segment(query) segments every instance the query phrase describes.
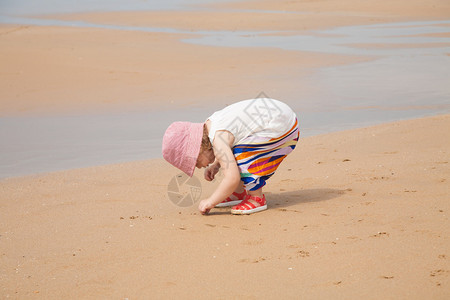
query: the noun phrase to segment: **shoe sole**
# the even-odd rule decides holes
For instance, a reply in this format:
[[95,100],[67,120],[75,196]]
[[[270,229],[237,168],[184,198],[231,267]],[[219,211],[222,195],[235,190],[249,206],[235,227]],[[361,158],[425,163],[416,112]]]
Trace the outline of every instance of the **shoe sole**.
[[220,203],[215,206],[215,207],[219,208],[224,207],[234,206],[239,204],[244,200],[234,200],[236,201],[231,201],[223,203]]
[[233,210],[232,208],[231,213],[234,214],[240,214],[238,215],[250,214],[265,210],[267,209],[267,205],[265,205],[253,209],[245,210]]

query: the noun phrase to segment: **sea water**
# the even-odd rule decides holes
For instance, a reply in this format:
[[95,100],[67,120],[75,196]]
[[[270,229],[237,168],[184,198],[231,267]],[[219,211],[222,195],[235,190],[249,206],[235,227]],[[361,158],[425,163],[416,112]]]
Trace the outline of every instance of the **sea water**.
[[4,15],[26,15],[49,14],[65,13],[86,12],[93,12],[98,11],[102,12],[111,11],[128,11],[151,10],[167,10],[184,9],[182,10],[192,9],[198,5],[210,3],[225,2],[221,0],[0,0],[0,12]]
[[[272,47],[296,51],[305,51],[334,54],[368,56],[371,60],[361,63],[321,68],[298,86],[308,85],[314,92],[305,99],[299,99],[294,93],[281,100],[287,102],[298,114],[303,137],[340,130],[372,125],[379,123],[446,113],[450,113],[450,38],[430,36],[426,34],[450,33],[450,20],[444,20],[340,27],[299,34],[271,31],[189,31],[190,36],[197,35],[183,42],[226,47]],[[215,110],[221,108],[211,107],[192,107],[187,115],[185,109],[165,111],[130,112],[107,114],[92,114],[65,116],[27,117],[0,117],[0,178],[82,167],[161,157],[160,145],[164,131],[171,122],[182,119],[200,123]],[[190,5],[211,2],[206,0],[190,1],[175,0],[171,1],[87,1],[55,1],[45,0],[37,1],[21,0],[7,1],[1,0],[0,5],[0,22],[14,24],[73,26],[103,28],[107,29],[175,33],[184,33],[182,29],[142,27],[32,18],[33,14],[93,11],[179,9],[192,9]]]

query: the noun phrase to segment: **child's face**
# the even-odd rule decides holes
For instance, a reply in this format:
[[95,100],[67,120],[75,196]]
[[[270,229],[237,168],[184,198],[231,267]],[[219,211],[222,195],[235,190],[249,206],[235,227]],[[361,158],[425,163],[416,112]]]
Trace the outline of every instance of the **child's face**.
[[215,156],[212,148],[208,150],[201,150],[198,158],[197,161],[196,167],[199,168],[203,168],[214,162],[215,158]]

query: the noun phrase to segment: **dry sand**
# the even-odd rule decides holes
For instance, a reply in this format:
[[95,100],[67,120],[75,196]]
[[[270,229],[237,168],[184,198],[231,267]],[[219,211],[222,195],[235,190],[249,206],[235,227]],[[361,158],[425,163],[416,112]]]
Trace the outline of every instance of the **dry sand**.
[[[201,216],[194,206],[183,208],[174,205],[167,196],[168,183],[178,171],[159,160],[76,170],[0,181],[0,228],[1,295],[19,299],[151,299],[155,298],[224,299],[448,299],[450,295],[450,270],[449,183],[450,115],[393,123],[302,139],[297,148],[285,161],[265,189],[269,207],[267,211],[248,216],[231,216],[228,209],[216,209],[208,216]],[[215,185],[201,180],[204,198],[210,193]],[[195,176],[200,179],[202,174],[197,170]]]
[[[167,193],[169,181],[179,173],[160,159],[0,180],[0,297],[16,299],[153,299],[178,298],[287,299],[450,299],[449,182],[450,114],[383,125],[302,139],[297,148],[284,162],[265,190],[270,210],[249,216],[231,216],[228,209],[215,209],[210,216],[200,216],[195,206],[181,208],[171,203]],[[294,90],[302,90],[299,99],[308,95],[308,87],[298,88],[299,81],[319,67],[361,61],[369,58],[296,52],[273,49],[227,49],[184,44],[179,40],[187,34],[148,33],[99,29],[0,25],[0,115],[100,111],[201,105],[214,99],[216,106],[257,95],[262,89],[272,97],[282,99]],[[449,1],[353,1],[264,1],[228,4],[227,8],[305,11],[300,24],[295,17],[282,14],[192,12],[190,16],[175,12],[94,14],[84,15],[85,21],[112,22],[127,25],[164,26],[186,29],[271,29],[299,31],[345,25],[414,20],[449,19]],[[197,170],[205,198],[218,183],[207,184]],[[68,19],[76,16],[59,16]]]

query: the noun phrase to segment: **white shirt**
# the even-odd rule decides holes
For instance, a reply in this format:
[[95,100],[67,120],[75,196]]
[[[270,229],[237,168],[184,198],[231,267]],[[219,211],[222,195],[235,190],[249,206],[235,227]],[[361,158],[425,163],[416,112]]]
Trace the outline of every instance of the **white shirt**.
[[259,98],[241,101],[228,106],[221,110],[216,112],[209,117],[210,123],[209,140],[213,143],[216,131],[223,130],[229,131],[234,137],[234,141],[233,146],[237,145],[245,138],[252,136],[275,138],[279,137],[287,132],[294,124],[296,119],[296,115],[289,106],[284,103],[274,99],[266,98]]

